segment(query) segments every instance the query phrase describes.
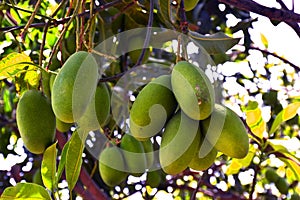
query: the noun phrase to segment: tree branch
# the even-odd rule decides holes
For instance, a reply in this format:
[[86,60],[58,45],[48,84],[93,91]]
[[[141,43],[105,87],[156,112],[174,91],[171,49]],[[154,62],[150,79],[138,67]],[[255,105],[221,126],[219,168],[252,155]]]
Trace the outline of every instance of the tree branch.
[[235,7],[239,9],[249,11],[268,17],[269,19],[281,21],[288,23],[289,22],[296,22],[300,23],[300,14],[294,13],[293,11],[280,9],[272,8],[264,6],[255,2],[251,0],[220,0],[218,1]]

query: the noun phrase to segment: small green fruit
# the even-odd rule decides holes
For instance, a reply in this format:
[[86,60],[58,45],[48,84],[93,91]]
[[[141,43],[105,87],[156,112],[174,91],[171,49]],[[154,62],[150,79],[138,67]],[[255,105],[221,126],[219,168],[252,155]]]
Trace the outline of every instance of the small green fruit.
[[151,137],[158,133],[164,126],[167,120],[174,112],[177,107],[177,103],[171,89],[171,79],[170,75],[162,75],[149,83],[141,90],[132,106],[130,113],[130,129],[132,134],[136,139],[141,140],[146,140]]
[[189,11],[195,8],[199,1],[200,0],[184,0],[184,7],[186,11]]
[[63,122],[57,118],[56,119],[56,128],[58,131],[64,133],[62,132],[66,132],[70,129],[73,124],[74,123],[67,123]]
[[49,98],[51,98],[50,85],[50,80],[51,74],[43,70],[42,71],[42,78],[41,76],[42,80],[42,90],[45,95]]
[[280,176],[276,182],[275,181],[275,186],[276,186],[280,193],[284,194],[288,194],[289,186],[289,185],[286,180],[287,179],[285,179],[281,177]]
[[205,146],[205,148],[209,148],[210,149],[208,153],[209,154],[204,154],[204,156],[198,151],[194,156],[192,160],[189,164],[189,167],[195,170],[202,171],[208,169],[214,162],[216,158],[218,152],[215,148],[211,146],[207,140],[205,140],[199,145],[199,149],[200,151],[201,147]]
[[146,158],[147,164],[147,169],[150,169],[152,166],[154,162],[154,154],[153,145],[150,139],[149,139],[145,141],[140,142],[142,143]]
[[244,158],[248,154],[249,146],[249,140],[248,136],[247,131],[242,121],[237,114],[230,109],[226,107],[216,104],[215,109],[212,114],[209,118],[202,121],[202,126],[206,137],[209,142],[219,151],[223,153],[228,156],[235,158]]
[[159,150],[159,158],[161,166],[164,172],[174,175],[179,173],[186,169],[194,156],[198,149],[201,137],[200,132],[199,126],[199,122],[188,117],[182,112],[179,111],[177,114],[170,119],[165,128],[165,130],[162,134],[161,146]]
[[100,83],[97,87],[94,95],[86,110],[84,114],[78,121],[78,126],[82,129],[80,130],[90,131],[97,130],[101,127],[103,127],[107,124],[110,113],[110,94],[108,88],[105,83]]
[[39,154],[43,153],[46,148],[54,141],[56,129],[55,115],[53,113],[49,99],[45,96],[39,91],[35,90],[28,90],[22,95],[20,99],[17,107],[16,114],[17,125],[19,129],[20,134],[26,148],[31,152],[35,154]]
[[131,174],[135,176],[141,176],[145,171],[147,167],[147,162],[144,149],[142,143],[134,138],[134,137],[128,134],[125,134],[122,138],[120,147],[123,151],[121,152],[123,153],[128,172]]
[[215,95],[214,90],[210,81],[202,69],[192,64],[185,61],[179,61],[174,67],[171,76],[171,82],[173,91],[175,96],[182,111],[188,116],[193,119],[197,120],[201,120],[205,119],[210,116],[213,110],[215,99]]
[[161,170],[158,170],[154,171],[150,171],[147,173],[146,184],[153,188],[157,188],[160,184],[162,180],[162,174]]
[[72,54],[64,64],[62,68],[59,72],[54,81],[52,91],[52,104],[53,110],[57,118],[66,123],[72,123],[80,118],[84,113],[95,92],[98,78],[98,66],[96,61],[94,57],[90,53],[81,51]]
[[105,184],[111,187],[113,187],[119,184],[125,180],[128,174],[125,171],[125,161],[123,157],[122,152],[115,146],[104,149],[100,155],[99,162],[99,171],[102,178]]
[[273,183],[277,182],[280,176],[278,175],[276,171],[272,168],[268,168],[265,173],[265,176],[268,181]]

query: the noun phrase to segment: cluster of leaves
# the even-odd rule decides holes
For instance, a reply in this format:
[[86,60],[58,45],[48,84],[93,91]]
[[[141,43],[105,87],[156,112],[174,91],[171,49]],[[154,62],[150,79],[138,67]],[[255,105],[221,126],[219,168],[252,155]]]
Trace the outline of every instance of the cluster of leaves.
[[[194,172],[187,170],[176,176],[164,176],[157,189],[147,186],[145,175],[138,180],[130,181],[115,188],[108,188],[102,181],[95,164],[95,160],[86,150],[81,172],[78,168],[63,174],[63,168],[67,161],[66,155],[71,152],[67,144],[67,139],[71,137],[76,143],[76,135],[71,131],[58,135],[58,144],[49,147],[43,156],[34,155],[24,149],[27,156],[21,156],[25,153],[20,150],[19,135],[15,120],[15,110],[19,95],[26,90],[40,88],[41,72],[49,69],[53,71],[60,67],[69,56],[77,50],[90,50],[108,37],[123,31],[149,25],[168,28],[189,34],[192,39],[202,45],[212,56],[216,64],[228,61],[235,62],[248,61],[253,42],[250,37],[249,30],[253,21],[248,12],[238,10],[228,6],[221,10],[217,0],[200,1],[194,10],[187,12],[181,10],[180,1],[158,0],[153,4],[148,0],[130,1],[125,0],[105,1],[85,1],[81,4],[76,1],[45,2],[23,0],[13,5],[11,1],[1,3],[0,18],[1,30],[0,34],[1,58],[8,56],[0,62],[0,131],[0,151],[4,158],[11,156],[20,157],[15,165],[0,171],[0,188],[6,188],[22,180],[33,183],[33,176],[37,169],[42,168],[43,180],[42,186],[21,184],[9,191],[5,195],[25,195],[33,191],[41,191],[39,197],[50,198],[48,193],[43,192],[44,188],[62,195],[65,189],[64,180],[68,180],[68,189],[73,191],[72,196],[94,197],[98,194],[115,198],[123,198],[139,191],[144,198],[151,198],[160,193],[168,194],[183,199],[211,197],[250,199],[255,197],[260,198],[290,198],[292,194],[300,193],[299,178],[300,170],[299,149],[292,148],[291,142],[299,143],[299,119],[297,112],[300,105],[299,99],[288,94],[288,89],[295,84],[298,71],[286,68],[282,70],[283,76],[280,89],[266,89],[260,86],[274,76],[271,69],[281,64],[266,62],[263,68],[265,73],[249,67],[253,73],[252,78],[239,72],[229,77],[224,76],[224,83],[232,77],[247,92],[233,94],[225,88],[224,103],[238,107],[245,116],[245,122],[248,126],[251,137],[250,151],[245,159],[230,159],[220,154],[213,167],[204,172]],[[103,75],[103,79],[114,85],[119,75],[134,65],[125,53],[109,66]],[[289,186],[289,194],[281,194],[272,183],[268,182],[265,177],[265,170],[270,167],[276,169],[280,176],[286,178]],[[225,54],[226,50],[230,48],[240,40],[226,36],[241,30],[245,34],[242,43],[245,47],[245,51],[233,50],[231,55]],[[150,57],[163,59],[165,63],[174,62],[174,56],[168,52],[154,49]],[[241,20],[235,27],[226,27],[228,13]],[[112,136],[114,132],[123,133],[111,122],[105,131]],[[268,107],[270,111],[269,119],[263,118],[263,110]],[[37,4],[38,10],[33,19],[30,19]],[[79,175],[79,181],[71,175],[76,171]],[[88,187],[89,192],[83,192],[83,185]],[[250,82],[256,89],[247,89]],[[73,161],[78,154],[77,149],[73,154]],[[283,101],[280,96],[289,96]],[[102,194],[99,188],[103,189],[106,194]],[[43,168],[52,169],[44,172]],[[26,25],[32,27],[25,30]],[[287,94],[281,94],[284,89]],[[28,165],[33,166],[28,171]],[[57,153],[56,145],[60,148]]]

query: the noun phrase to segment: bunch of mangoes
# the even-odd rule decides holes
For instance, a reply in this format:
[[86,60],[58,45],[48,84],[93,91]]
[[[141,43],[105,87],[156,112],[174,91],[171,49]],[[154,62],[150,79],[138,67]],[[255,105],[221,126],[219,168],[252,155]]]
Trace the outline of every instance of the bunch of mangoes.
[[213,164],[218,152],[234,158],[242,158],[247,155],[249,147],[249,141],[247,131],[242,121],[237,114],[228,108],[215,103],[215,95],[214,88],[205,73],[202,69],[186,61],[180,61],[174,66],[170,75],[163,75],[155,79],[148,84],[141,90],[133,104],[130,113],[130,129],[131,133],[137,140],[144,141],[157,134],[162,132],[162,138],[159,150],[159,156],[160,164],[164,172],[168,174],[177,174],[189,167],[195,170],[205,170]]
[[52,74],[42,71],[42,90],[29,90],[23,93],[18,104],[16,114],[17,123],[20,134],[24,142],[25,147],[31,152],[36,154],[40,154],[44,152],[46,148],[54,142],[56,130],[63,132],[68,131],[73,124],[77,123],[80,128],[84,131],[94,130],[104,126],[107,122],[110,114],[110,93],[107,84],[103,83],[98,83],[98,65],[94,57],[89,53],[82,50],[71,55],[59,70],[57,74]]

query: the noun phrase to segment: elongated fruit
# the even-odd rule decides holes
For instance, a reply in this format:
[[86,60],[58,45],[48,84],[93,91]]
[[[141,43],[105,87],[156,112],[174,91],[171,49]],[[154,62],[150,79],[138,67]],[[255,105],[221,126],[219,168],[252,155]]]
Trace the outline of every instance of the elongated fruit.
[[171,76],[171,82],[173,91],[176,98],[180,107],[185,114],[191,118],[197,120],[202,120],[207,118],[212,113],[215,101],[215,95],[214,90],[210,81],[203,71],[198,67],[188,62],[184,61],[179,61],[174,67]]
[[[207,140],[203,140],[199,146],[199,148],[197,152],[194,156],[192,160],[189,164],[189,167],[195,170],[201,171],[204,170],[208,169],[214,162],[216,158],[218,152]],[[202,153],[201,148],[208,148],[207,151],[209,152],[205,153]]]
[[102,178],[105,184],[111,187],[113,187],[119,184],[126,179],[127,175],[128,175],[125,171],[125,161],[121,152],[116,146],[112,146],[103,150],[100,155],[99,162],[99,171]]
[[49,99],[45,96],[38,90],[28,90],[22,95],[20,99],[17,107],[16,114],[17,125],[19,129],[20,134],[26,148],[31,152],[37,154],[43,153],[46,148],[54,141],[56,125],[54,112],[53,113]]
[[184,7],[186,11],[189,11],[195,8],[199,1],[200,0],[184,0]]
[[52,104],[53,110],[57,118],[64,122],[68,123],[72,123],[81,117],[84,113],[95,92],[98,76],[98,68],[97,63],[93,56],[87,52],[80,51],[71,55],[68,59],[64,64],[62,68],[59,72],[54,81],[52,89]]
[[199,126],[199,122],[188,117],[182,112],[178,112],[177,114],[170,119],[166,126],[165,130],[162,135],[161,146],[159,150],[159,158],[161,166],[164,172],[174,175],[179,173],[186,169],[197,151],[201,138]]
[[214,111],[209,118],[202,121],[203,128],[205,135],[206,139],[219,151],[220,151],[226,155],[235,158],[243,158],[247,155],[249,148],[249,140],[248,136],[247,131],[242,121],[237,114],[230,109],[221,105],[217,104],[216,103]]
[[145,171],[147,167],[147,162],[144,149],[142,143],[134,138],[134,137],[128,134],[125,134],[122,138],[121,144],[120,146],[123,151],[121,152],[123,153],[128,172],[135,176],[139,176],[143,174]]
[[95,93],[86,110],[82,117],[77,121],[79,126],[81,130],[90,131],[96,130],[100,128],[105,126],[108,120],[110,113],[110,96],[109,91],[105,83],[100,83],[97,87]]
[[130,129],[132,134],[136,139],[141,140],[146,140],[153,136],[161,130],[164,126],[167,120],[174,112],[177,107],[177,103],[171,89],[171,79],[170,75],[162,75],[149,83],[141,90],[132,106],[130,113]]

